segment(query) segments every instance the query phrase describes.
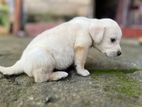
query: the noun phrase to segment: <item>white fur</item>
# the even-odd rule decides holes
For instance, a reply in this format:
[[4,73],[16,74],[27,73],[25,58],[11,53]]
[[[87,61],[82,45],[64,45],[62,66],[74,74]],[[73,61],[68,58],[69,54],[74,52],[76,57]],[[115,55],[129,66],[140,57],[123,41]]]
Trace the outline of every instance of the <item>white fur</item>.
[[[84,68],[84,66],[88,52],[88,50],[92,45],[102,52],[106,54],[108,56],[117,56],[117,50],[121,51],[119,43],[122,35],[121,31],[117,23],[114,21],[110,19],[90,19],[83,17],[77,17],[68,22],[62,24],[58,26],[44,32],[40,34],[34,39],[31,42],[24,51],[19,61],[16,62],[16,64],[10,67],[4,67],[0,66],[0,72],[7,75],[18,74],[24,72],[30,77],[34,77],[36,83],[37,82],[41,82],[49,80],[56,80],[67,77],[68,75],[69,74],[63,71],[59,71],[53,72],[54,69],[62,70],[68,68],[73,62],[76,66],[77,73],[83,76],[87,76],[90,74],[89,71]],[[116,38],[116,42],[111,44],[110,39],[111,38]]]

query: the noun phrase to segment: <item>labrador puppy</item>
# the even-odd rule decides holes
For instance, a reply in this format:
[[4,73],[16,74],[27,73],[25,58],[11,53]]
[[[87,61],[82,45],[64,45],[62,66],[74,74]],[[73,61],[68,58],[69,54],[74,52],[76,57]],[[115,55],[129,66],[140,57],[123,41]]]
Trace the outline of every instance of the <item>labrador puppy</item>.
[[[83,76],[87,76],[90,74],[88,70],[84,68],[89,48],[93,47],[97,49],[109,57],[113,57],[121,55],[121,49],[119,44],[121,39],[122,34],[121,30],[119,26],[114,20],[106,18],[107,19],[91,19],[83,17],[77,17],[73,19],[56,27],[55,27],[40,34],[34,39],[31,42],[24,51],[21,57],[13,66],[9,67],[4,67],[0,66],[0,72],[4,74],[5,75],[10,75],[24,73],[31,77],[34,77],[35,82],[42,82],[52,80],[58,80],[62,78],[68,77],[68,73],[62,70],[68,68],[73,62],[76,66],[76,70],[79,75]],[[54,71],[54,69],[58,69],[58,71]]]

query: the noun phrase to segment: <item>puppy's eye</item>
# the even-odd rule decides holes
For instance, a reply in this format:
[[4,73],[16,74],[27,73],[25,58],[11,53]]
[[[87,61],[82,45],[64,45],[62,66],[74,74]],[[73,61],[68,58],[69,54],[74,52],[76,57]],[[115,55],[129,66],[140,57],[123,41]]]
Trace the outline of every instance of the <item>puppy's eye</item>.
[[111,38],[111,42],[113,43],[117,40],[115,38]]

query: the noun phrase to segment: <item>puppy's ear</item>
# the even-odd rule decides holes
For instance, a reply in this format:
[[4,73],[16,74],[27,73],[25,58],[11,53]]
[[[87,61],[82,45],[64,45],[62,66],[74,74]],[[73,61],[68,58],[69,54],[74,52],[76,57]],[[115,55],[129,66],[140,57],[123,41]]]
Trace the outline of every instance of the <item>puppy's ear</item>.
[[99,44],[103,38],[105,30],[105,28],[102,24],[102,26],[98,25],[94,25],[92,24],[89,29],[89,32],[91,36],[95,43],[95,44]]

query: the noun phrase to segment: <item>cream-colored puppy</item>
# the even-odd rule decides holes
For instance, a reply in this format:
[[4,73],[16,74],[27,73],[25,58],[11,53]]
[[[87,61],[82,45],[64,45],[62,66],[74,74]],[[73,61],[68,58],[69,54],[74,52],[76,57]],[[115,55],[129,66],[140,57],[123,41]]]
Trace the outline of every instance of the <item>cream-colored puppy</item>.
[[[19,74],[24,72],[25,73],[29,76],[34,78],[35,82],[42,82],[50,80],[58,80],[62,78],[68,77],[68,73],[60,70],[65,69],[71,65],[73,62],[76,66],[76,70],[79,75],[83,76],[87,76],[90,74],[89,71],[84,68],[84,66],[88,52],[88,48],[94,47],[96,48],[103,53],[110,57],[119,56],[121,53],[121,49],[119,44],[121,39],[122,33],[120,28],[116,22],[110,19],[91,19],[83,17],[78,17],[51,29],[44,32],[40,34],[34,39],[31,42],[24,51],[20,59],[13,66],[9,67],[4,67],[0,66],[0,72],[6,75]],[[55,71],[53,72],[54,69],[58,69],[60,71]]]

